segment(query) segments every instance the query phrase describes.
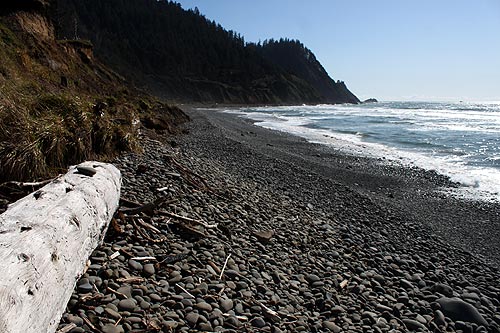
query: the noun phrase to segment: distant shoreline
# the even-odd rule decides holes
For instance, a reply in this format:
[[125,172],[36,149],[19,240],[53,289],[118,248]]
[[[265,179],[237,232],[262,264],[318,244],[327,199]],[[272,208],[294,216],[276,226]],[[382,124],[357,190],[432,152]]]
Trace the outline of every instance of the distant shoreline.
[[273,131],[254,125],[252,120],[240,118],[236,115],[217,111],[194,111],[190,108],[184,108],[195,122],[207,122],[230,139],[243,144],[257,153],[262,154],[300,166],[325,178],[339,183],[365,198],[376,203],[388,211],[396,212],[402,218],[411,220],[420,227],[431,233],[439,236],[465,251],[484,256],[488,261],[500,268],[500,247],[497,240],[500,239],[500,207],[499,203],[475,202],[454,198],[441,192],[441,188],[458,186],[446,177],[433,172],[413,167],[404,167],[396,165],[385,165],[373,158],[347,155],[327,146],[307,142],[306,140],[289,134]]
[[[478,332],[499,331],[496,314],[498,302],[498,223],[481,223],[499,213],[498,206],[475,205],[449,198],[433,190],[449,183],[442,176],[417,169],[382,167],[372,159],[349,156],[284,133],[267,130],[228,113],[185,109],[193,121],[185,124],[184,135],[173,137],[164,142],[143,138],[144,153],[123,154],[113,162],[122,173],[122,204],[147,209],[132,216],[125,210],[113,224],[103,242],[90,257],[91,263],[77,285],[60,324],[61,329],[77,322],[79,332],[90,331],[89,324],[80,318],[92,317],[94,325],[104,332],[150,331],[150,322],[167,331],[193,331],[284,332],[365,331],[368,325],[383,331],[443,331],[456,331],[475,322]],[[96,290],[97,297],[89,298],[89,290]],[[458,304],[463,310],[458,316],[454,311]]]

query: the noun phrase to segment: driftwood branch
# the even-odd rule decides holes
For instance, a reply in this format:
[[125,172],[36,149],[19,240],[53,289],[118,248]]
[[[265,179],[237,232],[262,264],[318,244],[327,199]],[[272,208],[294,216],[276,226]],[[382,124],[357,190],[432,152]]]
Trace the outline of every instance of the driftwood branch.
[[185,222],[201,225],[206,228],[209,229],[215,228],[218,226],[216,225],[210,225],[200,220],[198,220],[179,215],[174,213],[163,211],[157,211],[158,215],[166,216],[175,219]]

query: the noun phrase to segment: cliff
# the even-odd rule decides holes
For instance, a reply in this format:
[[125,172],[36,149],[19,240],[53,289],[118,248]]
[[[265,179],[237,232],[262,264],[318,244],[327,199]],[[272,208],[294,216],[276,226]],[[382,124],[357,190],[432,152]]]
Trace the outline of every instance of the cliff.
[[289,47],[281,50],[287,59],[295,59],[292,63],[281,63],[274,55],[274,49],[260,48],[253,44],[246,43],[240,34],[225,29],[215,22],[207,19],[196,10],[185,10],[177,3],[165,1],[147,0],[140,1],[134,0],[58,0],[57,18],[59,25],[59,38],[73,38],[77,36],[91,40],[95,47],[96,56],[135,84],[167,99],[182,102],[265,104],[340,103],[357,103],[358,99],[341,83],[337,83],[332,80],[310,51],[305,55],[311,55],[310,59],[305,59],[303,49]]
[[31,180],[56,174],[71,164],[75,164],[90,158],[108,158],[121,151],[141,149],[137,138],[139,127],[152,117],[168,119],[169,127],[163,129],[172,131],[176,125],[188,119],[178,108],[168,106],[149,96],[127,87],[122,77],[95,59],[92,44],[82,40],[56,40],[55,29],[48,15],[51,10],[45,1],[8,1],[0,14],[0,180]]
[[258,52],[267,60],[278,66],[285,71],[292,74],[310,84],[320,95],[321,101],[325,103],[360,103],[360,101],[354,94],[349,91],[344,82],[339,81],[335,82],[328,74],[311,50],[305,47],[300,41],[296,40],[280,39],[279,41],[271,40],[265,41],[263,45],[255,45]]

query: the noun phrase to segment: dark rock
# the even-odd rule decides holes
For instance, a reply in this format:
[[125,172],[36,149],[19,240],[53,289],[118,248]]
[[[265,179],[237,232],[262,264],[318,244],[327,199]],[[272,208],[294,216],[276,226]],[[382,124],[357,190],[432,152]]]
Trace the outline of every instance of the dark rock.
[[414,287],[414,285],[409,281],[404,279],[400,279],[399,284],[400,282],[401,287],[402,287],[406,289],[413,289]]
[[127,296],[127,298],[132,298],[132,287],[128,285],[124,286],[123,286],[117,289],[117,292],[121,293]]
[[474,330],[473,329],[471,325],[462,321],[456,321],[455,324],[455,329],[458,330],[462,331],[465,333],[473,333]]
[[196,304],[195,307],[201,310],[208,312],[212,311],[212,306],[209,304],[205,302],[200,302]]
[[450,318],[455,321],[459,320],[469,322],[475,323],[481,325],[487,326],[488,324],[478,311],[474,306],[461,300],[457,298],[448,298],[445,297],[437,300],[437,302],[441,305],[441,309],[444,315]]
[[191,312],[187,314],[185,318],[187,322],[188,322],[190,326],[194,327],[197,323],[200,317],[199,314],[198,314],[194,312]]
[[433,286],[432,287],[432,291],[439,293],[447,297],[452,297],[453,295],[453,291],[451,287],[445,284],[439,283],[441,284],[436,284]]
[[103,310],[112,318],[117,319],[117,320],[121,318],[121,315],[116,311],[111,308],[107,307]]
[[107,324],[101,329],[103,333],[124,333],[124,330],[121,324],[116,326],[113,324]]
[[311,283],[317,282],[321,280],[321,279],[318,275],[314,274],[307,274],[306,277],[305,277],[308,282]]
[[342,331],[342,329],[333,322],[329,321],[323,321],[323,327],[333,332],[338,333]]
[[266,323],[262,317],[257,317],[253,319],[252,319],[250,323],[253,324],[251,325],[258,328],[262,328],[266,326]]
[[139,164],[137,167],[136,173],[140,175],[140,174],[144,174],[147,170],[148,172],[149,166],[145,164]]
[[89,283],[85,283],[78,286],[78,291],[81,293],[90,293],[94,290],[93,286]]
[[167,321],[163,321],[162,324],[163,326],[167,328],[167,329],[172,331],[178,327],[179,323],[174,321],[169,320]]
[[420,329],[425,330],[426,328],[423,324],[415,320],[409,319],[403,319],[402,321],[406,326],[409,330],[416,330]]
[[225,320],[225,324],[227,324],[233,327],[239,328],[238,327],[242,326],[242,323],[234,316],[230,316],[226,319]]
[[67,318],[67,320],[71,323],[73,323],[78,326],[82,326],[83,324],[83,319],[78,316],[73,315],[69,315]]
[[444,315],[440,310],[436,310],[435,313],[434,318],[434,322],[439,326],[445,326],[446,324],[445,316]]
[[153,264],[145,264],[143,268],[144,273],[150,276],[154,275],[155,273],[155,269]]
[[151,305],[150,303],[144,300],[142,301],[141,301],[139,305],[142,309],[146,310],[150,309]]
[[227,312],[233,309],[234,304],[232,300],[230,299],[222,299],[220,302],[221,309],[225,312]]
[[131,268],[137,271],[142,271],[143,269],[143,265],[138,262],[132,259],[130,259],[128,263]]
[[125,300],[120,300],[118,304],[118,308],[122,310],[129,311],[133,311],[136,306],[136,304],[135,300],[131,299],[123,299]]

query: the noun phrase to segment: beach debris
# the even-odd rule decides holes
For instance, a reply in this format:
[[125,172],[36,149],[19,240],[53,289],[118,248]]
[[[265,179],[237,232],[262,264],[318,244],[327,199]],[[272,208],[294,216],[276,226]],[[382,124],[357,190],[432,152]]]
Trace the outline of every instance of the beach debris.
[[222,279],[225,270],[228,262],[231,256],[231,254],[229,254],[226,259],[220,273],[219,278],[220,279]]
[[[478,325],[476,332],[486,332],[490,327],[497,328],[495,317],[497,289],[485,289],[497,274],[487,267],[478,266],[485,271],[477,278],[467,256],[461,261],[460,270],[456,270],[454,253],[445,243],[405,235],[406,225],[391,224],[397,237],[391,238],[387,215],[373,220],[373,204],[368,201],[366,210],[356,210],[361,206],[350,198],[336,197],[339,211],[331,212],[331,201],[326,208],[320,199],[306,198],[296,202],[291,189],[279,182],[279,192],[273,193],[260,177],[263,169],[256,170],[251,180],[228,176],[225,166],[205,164],[204,158],[174,156],[177,161],[194,170],[217,188],[228,187],[233,196],[223,199],[187,182],[180,171],[163,157],[168,148],[146,157],[133,155],[123,158],[122,166],[128,175],[123,184],[128,185],[115,218],[123,233],[111,227],[102,247],[91,256],[92,263],[82,280],[90,285],[77,286],[59,330],[71,323],[74,316],[86,316],[100,332],[162,332],[188,331],[211,332],[227,330],[242,332],[267,331],[320,331],[361,330],[368,325],[375,329],[406,331],[413,328],[435,331],[440,327],[468,331],[473,323],[458,320],[454,322],[429,303],[451,292],[474,305],[489,325]],[[147,177],[137,177],[135,173],[137,162],[152,165]],[[407,280],[413,287],[410,293],[402,292],[401,278]],[[264,243],[257,238],[257,232],[264,232],[271,243]],[[426,312],[408,312],[409,307],[417,304]],[[137,229],[154,240],[166,237],[165,242],[155,243],[141,235]],[[77,327],[88,332],[96,332],[84,322]],[[168,177],[166,172],[178,172],[182,178]],[[158,178],[148,176],[152,169]],[[305,177],[299,189],[311,178]],[[426,248],[435,245],[430,255]],[[325,186],[326,194],[332,187]],[[147,209],[136,209],[149,204]]]
[[[0,216],[1,233],[0,237],[2,245],[0,252],[3,259],[0,263],[1,270],[10,274],[3,274],[0,279],[0,298],[11,301],[0,303],[0,332],[53,332],[58,328],[54,319],[62,315],[71,296],[77,279],[93,265],[85,265],[90,255],[101,242],[117,207],[120,195],[121,173],[114,165],[96,162],[85,162],[79,165],[70,167],[66,174],[47,184],[32,195],[28,195],[12,204]],[[82,293],[93,293],[96,285],[91,281],[84,281],[77,286],[77,290]],[[75,171],[81,169],[94,169],[93,177],[83,177]],[[41,182],[36,184],[31,184],[27,187],[39,186],[47,182]],[[19,188],[26,188],[26,183],[16,184]]]

